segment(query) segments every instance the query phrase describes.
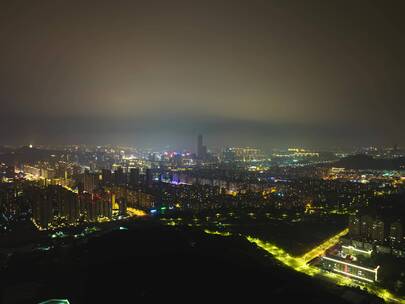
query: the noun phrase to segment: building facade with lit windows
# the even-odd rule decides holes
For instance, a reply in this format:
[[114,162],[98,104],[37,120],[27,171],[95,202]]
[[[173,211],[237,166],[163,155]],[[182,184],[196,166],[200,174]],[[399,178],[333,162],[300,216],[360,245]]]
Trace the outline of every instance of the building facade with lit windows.
[[361,216],[357,215],[349,215],[349,235],[341,241],[346,245],[350,245],[359,250],[363,250],[367,251],[373,249],[378,254],[393,254],[393,255],[401,258],[405,257],[405,236],[403,230],[403,218],[398,217],[382,219],[375,216],[365,215]]
[[366,266],[361,265],[354,260],[353,257],[348,255],[344,258],[340,256],[334,255],[326,255],[321,258],[321,267],[326,270],[338,273],[349,277],[355,279],[368,282],[374,282],[378,281],[378,274],[379,266],[374,267]]

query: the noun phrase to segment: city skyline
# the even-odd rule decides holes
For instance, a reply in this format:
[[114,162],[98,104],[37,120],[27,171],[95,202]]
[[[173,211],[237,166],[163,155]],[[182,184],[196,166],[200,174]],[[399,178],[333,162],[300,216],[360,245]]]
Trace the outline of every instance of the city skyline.
[[0,3],[0,304],[139,303],[168,300],[236,303],[248,298],[249,302],[350,304],[371,303],[405,304],[405,74],[405,1],[395,0],[248,0],[43,0],[39,1],[11,0]]

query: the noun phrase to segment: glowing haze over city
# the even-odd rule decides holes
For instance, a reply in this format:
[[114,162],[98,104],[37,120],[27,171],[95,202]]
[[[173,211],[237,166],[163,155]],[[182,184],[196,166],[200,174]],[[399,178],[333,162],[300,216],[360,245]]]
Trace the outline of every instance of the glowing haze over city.
[[248,302],[302,303],[405,303],[405,125],[404,112],[405,26],[402,1],[301,1],[141,0],[25,1],[15,0],[0,3],[0,224],[0,304],[137,303],[159,301]]

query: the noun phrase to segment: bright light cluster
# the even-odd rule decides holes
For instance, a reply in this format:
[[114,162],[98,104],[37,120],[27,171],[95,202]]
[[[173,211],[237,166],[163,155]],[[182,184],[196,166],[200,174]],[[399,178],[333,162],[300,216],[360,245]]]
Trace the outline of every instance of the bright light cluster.
[[[359,287],[370,293],[378,296],[386,301],[405,304],[405,299],[397,297],[387,290],[377,286],[378,285],[362,283],[351,279],[347,276],[347,273],[342,274],[325,271],[310,265],[306,263],[313,258],[311,257],[317,252],[321,252],[324,247],[324,251],[329,248],[325,245],[330,242],[332,245],[336,244],[336,238],[338,239],[347,233],[346,229],[341,232],[319,246],[300,257],[295,257],[291,256],[282,249],[273,244],[268,243],[261,240],[260,239],[247,236],[246,239],[261,248],[272,254],[275,259],[292,268],[297,271],[304,273],[310,276],[318,275],[326,278],[341,286]],[[378,271],[378,266],[375,270],[373,271]]]

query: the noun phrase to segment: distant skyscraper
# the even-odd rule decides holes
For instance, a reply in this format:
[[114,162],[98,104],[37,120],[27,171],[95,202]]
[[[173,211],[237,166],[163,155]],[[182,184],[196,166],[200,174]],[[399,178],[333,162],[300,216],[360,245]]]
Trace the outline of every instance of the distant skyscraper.
[[114,178],[116,185],[125,185],[126,183],[126,179],[127,179],[122,167],[118,167],[116,171],[114,173]]
[[89,193],[92,193],[96,187],[95,176],[87,171],[84,174],[83,178],[83,182],[84,190],[85,191]]
[[203,137],[200,133],[198,136],[197,149],[197,157],[200,159],[205,159],[207,155],[207,149],[205,145],[203,145]]
[[139,168],[132,168],[130,169],[129,180],[129,184],[133,187],[134,187],[138,186],[139,178]]
[[396,221],[391,224],[390,229],[389,236],[391,241],[394,242],[402,242],[403,238],[403,229],[402,224],[400,221]]
[[81,205],[85,208],[86,216],[87,221],[93,222],[97,218],[96,209],[96,205],[95,201],[92,200],[92,195],[89,193],[83,193],[81,196]]
[[127,202],[125,198],[121,198],[118,200],[119,208],[119,215],[126,215],[127,209]]
[[372,228],[371,235],[372,239],[375,241],[383,242],[385,238],[384,222],[378,219],[375,219],[372,224]]
[[146,168],[145,178],[147,186],[151,186],[153,182],[153,174],[152,169],[148,168],[147,170]]
[[361,237],[365,238],[366,239],[370,239],[372,236],[372,229],[373,219],[371,216],[367,215],[363,215],[361,218]]
[[102,169],[102,180],[103,184],[108,184],[112,182],[112,175],[111,170],[107,169]]
[[47,196],[44,192],[38,190],[38,191],[35,192],[32,209],[33,209],[33,217],[37,225],[45,229],[49,227],[47,226],[51,223],[53,216],[52,212],[53,214],[52,202]]
[[349,230],[351,235],[355,237],[356,237],[360,236],[361,232],[361,222],[359,217],[355,215],[350,215],[349,218]]

